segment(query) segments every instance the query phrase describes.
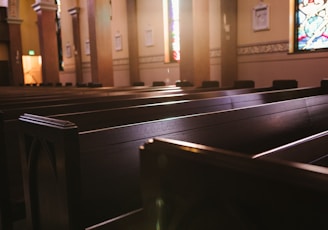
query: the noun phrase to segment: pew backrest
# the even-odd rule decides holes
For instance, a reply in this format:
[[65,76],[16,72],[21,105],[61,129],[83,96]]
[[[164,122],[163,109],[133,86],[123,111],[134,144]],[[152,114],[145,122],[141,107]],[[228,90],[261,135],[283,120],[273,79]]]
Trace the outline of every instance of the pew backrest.
[[254,159],[264,159],[280,161],[284,161],[300,163],[316,165],[327,167],[328,165],[328,151],[326,145],[328,142],[328,131],[324,131],[319,133],[312,135],[276,148],[258,154],[251,157]]
[[[303,229],[322,228],[327,228],[325,213],[328,203],[328,169],[326,168],[299,163],[279,162],[258,159],[256,160],[242,154],[188,142],[162,138],[156,138],[147,142],[140,148],[141,182],[143,194],[144,212],[148,214],[147,221],[156,224],[157,220],[165,220],[160,227],[164,229],[199,229],[205,226],[209,229],[251,229],[255,227],[259,229],[299,228]],[[160,201],[161,205],[161,212],[149,212]]]

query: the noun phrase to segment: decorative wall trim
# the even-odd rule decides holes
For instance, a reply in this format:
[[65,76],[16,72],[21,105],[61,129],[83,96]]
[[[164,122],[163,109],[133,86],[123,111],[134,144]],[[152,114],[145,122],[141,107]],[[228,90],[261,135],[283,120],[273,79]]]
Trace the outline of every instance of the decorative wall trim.
[[91,62],[83,62],[82,64],[82,68],[83,70],[87,69],[91,69]]
[[[160,55],[145,56],[139,57],[139,64],[151,64],[158,63],[163,64],[165,63],[164,54],[158,54]],[[210,58],[219,58],[221,55],[221,49],[219,48],[215,48],[210,50],[209,55]],[[128,61],[129,60],[121,59],[115,59],[114,61],[114,65],[129,64]]]
[[164,63],[165,59],[164,61],[164,54],[161,54],[157,55],[147,56],[139,57],[139,63],[142,64],[147,64],[160,63]]
[[39,2],[32,5],[32,6],[34,10],[34,11],[38,12],[39,11],[46,10],[53,11],[57,11],[58,6],[55,4],[51,2],[41,1]]
[[10,24],[20,24],[24,21],[22,19],[16,18],[9,18],[8,16],[7,21],[7,23]]
[[[238,47],[238,54],[239,56],[248,55],[278,53],[284,52],[288,53],[289,49],[289,44],[288,40],[283,40],[285,41],[277,41],[265,43],[261,43],[242,45]],[[139,57],[139,64],[164,64],[164,55],[162,54],[158,54],[160,55],[144,56]],[[221,48],[212,48],[209,53],[209,57],[212,59],[219,59],[221,56]],[[116,66],[129,65],[129,59],[127,58],[121,58],[119,59],[113,59],[113,65]]]
[[221,57],[221,49],[219,48],[212,48],[214,49],[210,49],[210,58],[217,58]]
[[113,59],[113,64],[114,66],[129,65],[129,59],[127,58],[121,58],[119,59]]
[[238,47],[238,55],[245,55],[264,54],[277,53],[282,52],[286,52],[286,54],[289,50],[289,42],[288,40],[285,40],[281,41],[276,41],[265,43],[260,43],[243,45]]

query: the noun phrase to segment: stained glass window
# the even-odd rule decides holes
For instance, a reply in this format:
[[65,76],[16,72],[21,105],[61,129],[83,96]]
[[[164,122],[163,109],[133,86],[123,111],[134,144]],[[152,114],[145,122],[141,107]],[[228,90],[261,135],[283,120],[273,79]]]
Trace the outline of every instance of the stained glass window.
[[166,62],[176,62],[180,61],[180,31],[179,10],[179,0],[163,0],[164,14],[164,22],[165,50],[165,58]]
[[56,22],[57,28],[56,34],[57,36],[58,50],[59,68],[60,71],[64,70],[63,65],[64,64],[63,61],[62,44],[61,31],[61,0],[55,0],[55,4],[57,4]]
[[294,47],[295,51],[308,51],[319,50],[323,49],[328,48],[328,0],[296,0],[295,9],[295,24]]

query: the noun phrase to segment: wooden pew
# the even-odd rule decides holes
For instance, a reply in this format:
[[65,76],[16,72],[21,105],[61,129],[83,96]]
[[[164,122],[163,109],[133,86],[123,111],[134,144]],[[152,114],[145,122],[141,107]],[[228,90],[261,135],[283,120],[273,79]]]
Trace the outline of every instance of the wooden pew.
[[[11,140],[11,143],[13,143],[16,141],[13,141],[17,139],[15,138],[12,139],[11,137],[9,138],[7,138]],[[13,168],[17,168],[14,166],[18,166],[16,165],[10,164],[10,168],[12,169]],[[19,188],[17,189],[15,189],[18,194],[19,192]],[[6,111],[7,119],[8,117],[8,111]],[[231,91],[229,94],[235,94],[235,92],[232,93]],[[255,90],[261,91],[261,88],[260,90],[258,89]],[[13,176],[11,171],[10,175]],[[58,107],[56,108],[57,110],[58,113]],[[40,108],[43,109],[44,111],[44,108]],[[15,111],[17,112],[20,110]],[[34,108],[33,108],[34,110],[36,109]],[[16,145],[11,145],[14,146]],[[17,117],[17,114],[16,115]],[[19,171],[18,172],[19,174]],[[17,175],[17,172],[16,173]]]
[[[144,206],[143,215],[138,214],[120,222],[120,227],[129,226],[140,222],[144,224],[143,229],[154,229],[157,225],[161,229],[309,229],[327,229],[326,215],[328,202],[328,168],[287,161],[278,161],[259,159],[252,159],[249,155],[187,142],[160,138],[156,138],[142,147],[140,151],[141,176]],[[111,229],[111,224],[105,225],[100,229]],[[163,220],[160,224],[157,220]]]
[[[72,124],[66,126],[62,121],[31,115],[21,116],[22,126],[22,141],[24,178],[26,191],[32,191],[34,183],[38,184],[38,196],[26,197],[29,201],[27,213],[42,222],[42,217],[37,216],[32,207],[42,198],[41,194],[58,197],[54,205],[61,205],[65,207],[75,206],[65,199],[59,201],[62,196],[56,193],[56,189],[49,190],[40,183],[35,183],[41,179],[32,175],[47,175],[45,180],[51,183],[53,174],[64,176],[61,172],[66,169],[55,167],[59,164],[51,164],[52,167],[40,168],[33,166],[36,161],[48,161],[48,157],[44,153],[45,146],[50,144],[52,152],[51,157],[52,161],[57,159],[59,148],[62,153],[80,156],[80,172],[73,175],[80,175],[82,183],[78,189],[82,193],[80,203],[82,212],[75,215],[81,215],[85,223],[75,223],[89,226],[104,221],[104,213],[110,213],[109,209],[114,212],[112,216],[108,214],[107,218],[117,216],[140,208],[140,193],[138,185],[139,161],[137,147],[153,136],[159,136],[193,142],[234,151],[242,150],[244,154],[251,156],[312,134],[326,128],[322,126],[317,130],[309,128],[313,125],[311,117],[316,117],[316,113],[308,114],[312,107],[321,112],[328,110],[327,95],[318,96],[273,103],[248,108],[166,119],[87,131],[78,133],[76,127]],[[69,143],[79,149],[78,153],[72,153],[70,149],[65,150],[64,146],[57,147],[56,139],[68,138],[60,142]],[[67,169],[76,169],[76,160],[69,162],[70,159],[65,159]],[[76,134],[60,136],[54,135],[56,132],[71,131]],[[60,217],[55,211],[50,215],[53,220]],[[33,154],[34,158],[26,158],[26,153]],[[38,207],[42,210],[52,205],[48,203],[46,207]],[[25,143],[50,143],[33,145]],[[324,115],[319,119],[327,119]],[[27,165],[31,165],[28,172]],[[65,219],[71,219],[68,215]],[[309,105],[311,98],[313,102]],[[100,203],[103,210],[99,208]],[[63,179],[67,181],[72,179]],[[42,171],[46,170],[47,174]],[[318,118],[317,122],[321,122]]]
[[[16,125],[13,126],[8,123],[14,123],[7,120],[9,120],[18,118],[20,114],[24,113],[25,109],[36,111],[44,111],[46,115],[52,112],[46,109],[46,107],[36,107],[30,108],[26,106],[25,99],[23,103],[23,104],[12,110],[4,110],[0,117],[0,126],[1,140],[0,144],[1,148],[0,158],[1,162],[0,179],[2,185],[1,194],[1,229],[12,229],[14,221],[25,218],[25,211],[22,186],[20,165],[17,145],[18,139],[16,135]],[[58,109],[55,104],[52,113],[60,111],[74,111],[77,107],[70,103],[62,106],[62,110]],[[87,110],[87,105],[81,103],[76,105]],[[68,94],[62,94],[64,91],[60,91],[61,97],[68,96]],[[50,98],[46,98],[44,103],[51,104],[47,100]],[[57,97],[58,90],[56,90],[54,96]],[[44,94],[39,92],[36,95],[40,96]],[[26,90],[23,94],[24,99],[26,95]],[[16,102],[22,99],[16,98]],[[1,108],[6,107],[2,103]],[[72,95],[75,97],[80,96],[74,94]],[[13,90],[12,86],[11,88],[6,90]],[[80,98],[78,100],[84,100],[86,99]],[[118,100],[115,105],[119,105]],[[50,93],[48,89],[46,93]],[[100,102],[96,104],[100,106]],[[13,95],[17,95],[15,92]],[[5,97],[1,97],[3,100]],[[105,105],[105,102],[101,103]]]
[[[5,148],[5,144],[1,144],[2,151],[1,153],[1,157],[8,157],[9,161],[5,160],[2,162],[8,162],[7,167],[10,170],[5,170],[7,174],[1,174],[7,179],[1,184],[8,184],[5,188],[11,191],[15,191],[15,194],[23,194],[23,190],[21,186],[19,186],[21,183],[21,171],[20,171],[18,151],[16,130],[17,122],[16,118],[20,114],[33,111],[38,114],[47,115],[53,114],[55,113],[86,110],[86,109],[113,108],[126,105],[145,104],[147,103],[166,102],[173,100],[177,100],[207,97],[218,95],[225,95],[227,94],[232,95],[245,92],[253,92],[248,90],[232,90],[228,91],[213,92],[204,92],[204,96],[200,91],[196,95],[188,94],[174,96],[151,98],[143,98],[132,100],[112,100],[98,102],[70,104],[42,106],[17,108],[4,110],[5,115],[0,119],[3,123],[2,132],[6,134],[2,140],[6,140],[7,144]],[[224,109],[230,108],[230,107],[230,103],[227,99],[223,99],[221,103],[215,106],[214,102],[208,106]],[[305,88],[305,93],[325,93],[319,88]],[[179,110],[180,113],[183,112],[187,113],[197,105],[193,107],[186,107],[186,111]],[[86,118],[85,114],[83,115],[78,115],[76,119],[80,120]],[[166,108],[160,116],[168,116]],[[19,199],[20,209],[22,207],[24,199]],[[222,104],[225,100],[229,104],[228,108],[227,105]],[[78,128],[88,129],[82,125]],[[109,118],[103,116],[104,118],[102,122]],[[96,114],[94,113],[89,113],[89,116]],[[221,100],[216,100],[215,103],[217,103]],[[110,110],[109,113],[113,113],[113,110]],[[118,124],[116,119],[114,124]],[[95,126],[95,124],[91,124],[91,126]],[[9,174],[11,178],[7,178]],[[4,210],[8,210],[8,208],[4,208]],[[127,109],[122,110],[127,112]],[[109,120],[108,123],[113,121]],[[10,155],[6,154],[7,151]],[[153,110],[153,114],[156,114]],[[114,113],[118,115],[118,112]],[[141,117],[139,116],[139,122]],[[79,122],[77,123],[81,124],[83,123]],[[16,183],[12,181],[18,181]],[[10,211],[6,212],[10,214]],[[10,186],[8,183],[10,181]],[[173,111],[172,107],[171,111]]]
[[83,131],[127,124],[154,120],[179,116],[202,113],[219,111],[257,105],[279,101],[319,95],[328,93],[327,91],[321,88],[298,88],[300,89],[284,90],[280,90],[257,93],[253,93],[220,97],[206,98],[195,100],[183,100],[152,104],[146,104],[109,109],[89,111],[50,115],[49,117],[64,120],[68,120],[78,125],[79,131]]
[[[34,89],[33,87],[28,90],[22,92],[17,90],[17,89],[21,90],[21,87],[17,88],[10,87],[7,89],[1,91],[5,92],[0,99],[1,103],[1,107],[8,106],[14,102],[16,102],[16,104],[12,105],[18,107],[22,106],[26,107],[26,104],[31,104],[36,105],[38,102],[41,103],[46,100],[46,103],[59,101],[64,99],[68,100],[71,97],[84,97],[87,99],[94,96],[122,96],[122,94],[130,93],[129,99],[132,95],[139,93],[156,92],[159,94],[164,91],[165,92],[169,91],[179,93],[200,93],[212,91],[223,91],[243,88],[248,89],[252,88],[255,92],[284,89],[297,88],[297,81],[293,80],[294,84],[289,83],[292,80],[274,80],[271,87],[254,88],[249,86],[241,86],[237,84],[233,87],[223,88],[215,88],[191,87],[176,87],[172,86],[156,87],[104,87],[91,90],[89,88],[88,90],[76,88],[71,88],[67,89],[59,88]],[[235,81],[240,83],[243,85],[243,81]],[[9,93],[14,90],[17,93]],[[18,100],[21,104],[17,104]],[[13,95],[9,98],[8,95]],[[9,104],[7,103],[13,101]]]
[[[27,105],[27,103],[18,104],[14,104],[13,108],[9,108],[3,109],[4,114],[1,119],[4,123],[3,127],[7,130],[11,130],[12,133],[15,132],[14,127],[8,124],[8,120],[10,124],[13,119],[19,118],[17,117],[25,112],[33,112],[42,115],[47,115],[57,113],[64,113],[76,111],[99,109],[132,105],[154,103],[175,100],[183,100],[195,98],[199,98],[230,94],[253,92],[249,90],[229,90],[231,91],[224,90],[207,92],[206,90],[197,90],[195,94],[178,93],[181,92],[190,92],[185,90],[174,92],[171,96],[171,91],[164,93],[163,88],[158,90],[163,92],[162,96],[150,94],[150,92],[146,94],[147,91],[139,91],[143,94],[138,99],[136,95],[132,96],[134,100],[119,100],[119,98],[114,97],[104,97],[100,98],[96,97],[87,100],[84,98],[77,98],[74,94],[74,105],[71,96],[67,101],[59,99],[54,101],[41,100],[48,106],[46,106],[33,102]],[[9,148],[13,148],[17,147],[15,140],[17,139],[9,135],[6,139],[10,141]],[[6,150],[4,149],[4,145],[0,145],[3,150],[1,154],[5,154]],[[121,96],[124,92],[123,91],[117,90]],[[2,108],[7,107],[3,104],[0,104]],[[264,89],[255,89],[255,91],[261,91]],[[62,92],[56,90],[55,97],[58,92]],[[131,91],[127,93],[131,96]],[[55,102],[60,104],[50,104]],[[11,154],[10,156],[15,156],[15,154]],[[16,167],[8,167],[12,169]],[[8,136],[8,132],[6,130],[7,136]],[[41,96],[42,94],[36,94]],[[146,98],[148,94],[149,98]],[[16,100],[20,102],[20,99]]]
[[[262,89],[238,89],[236,90],[229,90],[189,93],[183,91],[170,93],[170,91],[165,93],[163,92],[159,95],[148,93],[136,94],[126,97],[125,96],[121,97],[110,96],[106,97],[95,97],[85,100],[85,98],[77,98],[73,100],[69,99],[63,99],[59,101],[51,101],[33,104],[34,103],[14,105],[11,107],[2,106],[2,110],[5,114],[5,119],[13,119],[17,118],[24,113],[34,113],[40,115],[44,115],[58,113],[66,113],[69,111],[74,111],[79,112],[79,111],[103,109],[110,108],[130,106],[154,103],[158,103],[181,100],[188,100],[235,95],[242,94],[260,92],[267,92]],[[300,88],[301,90],[306,89],[313,90],[313,92],[317,91],[318,94],[325,93],[326,90],[320,87]]]
[[[229,91],[230,93],[228,94],[233,94],[238,92],[236,90],[235,92]],[[12,165],[11,163],[10,168],[14,168],[16,167],[12,167],[17,165]],[[8,111],[6,111],[6,115],[8,119]],[[263,89],[256,89],[256,91],[260,91]],[[18,112],[20,114],[18,111],[21,111],[19,110],[23,108],[21,108],[15,111]],[[56,107],[57,113],[58,111],[58,107]],[[26,105],[25,101],[23,104],[24,105]],[[46,101],[46,103],[49,103],[49,101]],[[72,105],[70,105],[70,108],[72,108]],[[47,113],[48,111],[50,109],[47,109]],[[14,106],[18,106],[17,104]],[[34,110],[35,112],[35,108],[33,108]],[[17,138],[12,139],[15,140]],[[59,92],[62,93],[62,91]],[[13,142],[11,143],[15,142],[14,140]],[[44,109],[46,108],[41,108]],[[17,117],[17,112],[16,115]],[[39,91],[38,93],[40,93]],[[49,99],[48,97],[47,99]],[[11,139],[10,137],[9,139]],[[13,146],[15,146],[14,144]],[[18,189],[17,191],[19,191]],[[10,115],[9,116],[10,118]]]

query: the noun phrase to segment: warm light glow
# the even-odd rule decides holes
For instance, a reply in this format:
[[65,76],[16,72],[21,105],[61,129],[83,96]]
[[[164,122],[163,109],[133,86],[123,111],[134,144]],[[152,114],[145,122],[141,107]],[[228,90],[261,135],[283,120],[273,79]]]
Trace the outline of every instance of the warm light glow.
[[163,0],[163,16],[164,34],[164,43],[165,61],[166,63],[170,62],[170,55],[169,46],[170,48],[169,41],[169,37],[168,14],[168,0]]
[[42,78],[41,69],[42,61],[41,56],[36,56],[24,55],[22,56],[22,60],[24,75],[24,83],[27,84],[39,84],[42,82]]
[[61,0],[56,0],[58,9],[57,10],[57,14],[58,18],[61,18],[60,14],[61,16]]
[[180,32],[179,13],[179,0],[170,0],[170,33],[172,49],[172,59],[176,61],[179,61],[180,59]]
[[8,7],[8,0],[0,0],[0,7]]
[[164,28],[164,34],[165,56],[165,62],[179,61],[180,59],[180,27],[179,4],[179,0],[163,0],[163,6]]

